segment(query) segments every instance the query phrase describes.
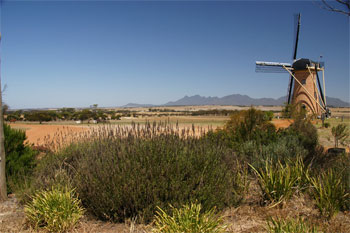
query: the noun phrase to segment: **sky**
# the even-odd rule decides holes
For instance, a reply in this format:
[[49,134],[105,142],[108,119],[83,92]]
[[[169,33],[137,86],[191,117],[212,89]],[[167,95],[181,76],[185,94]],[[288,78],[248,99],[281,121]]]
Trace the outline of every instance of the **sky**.
[[289,78],[288,73],[268,74],[255,72],[255,61],[271,61],[292,63],[293,46],[295,34],[294,15],[301,12],[301,27],[297,57],[310,59],[325,62],[326,95],[349,102],[349,17],[321,9],[315,1],[2,1],[1,10],[1,78],[3,91],[3,99],[12,109],[31,108],[87,107],[95,103],[100,107],[121,106],[131,102],[143,104],[162,104],[179,99],[187,95],[216,96],[221,97],[232,94],[248,95],[253,98],[278,98],[286,95]]

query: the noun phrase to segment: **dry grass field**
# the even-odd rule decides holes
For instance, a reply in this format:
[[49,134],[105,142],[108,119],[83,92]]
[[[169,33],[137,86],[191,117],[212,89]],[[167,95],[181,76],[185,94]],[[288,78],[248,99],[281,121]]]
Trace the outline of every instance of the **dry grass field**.
[[[192,128],[193,124],[197,129],[201,128],[206,131],[209,129],[215,129],[224,126],[225,122],[229,120],[229,116],[199,116],[183,115],[184,112],[193,112],[203,110],[212,110],[216,109],[221,110],[245,110],[251,107],[233,106],[175,106],[173,107],[152,107],[152,109],[156,109],[169,110],[169,112],[161,112],[164,114],[168,114],[170,116],[158,116],[156,112],[149,112],[149,108],[113,108],[113,110],[129,110],[140,114],[141,113],[146,115],[142,117],[124,117],[120,120],[111,120],[109,124],[116,125],[130,125],[134,122],[135,123],[143,124],[147,122],[167,122],[174,125],[178,125],[180,129]],[[42,124],[29,122],[21,122],[11,123],[11,127],[26,130],[27,142],[36,145],[42,145],[54,142],[58,136],[65,137],[67,142],[69,142],[80,133],[90,130],[101,125],[102,124],[88,124],[87,122],[83,124],[77,124],[73,121],[60,121],[56,122],[51,122]],[[332,147],[331,131],[331,127],[342,122],[350,125],[350,108],[332,108],[332,118],[327,120],[331,125],[329,129],[322,128],[320,119],[314,122],[319,131],[321,144],[327,147]],[[255,108],[265,111],[273,111],[278,117],[282,108],[281,106],[256,106]],[[291,120],[279,119],[273,119],[273,122],[277,128],[287,128],[292,122]]]

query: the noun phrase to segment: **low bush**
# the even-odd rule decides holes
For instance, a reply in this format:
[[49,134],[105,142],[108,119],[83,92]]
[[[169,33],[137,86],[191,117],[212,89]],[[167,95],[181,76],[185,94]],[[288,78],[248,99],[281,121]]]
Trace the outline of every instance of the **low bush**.
[[65,232],[72,229],[74,226],[82,216],[84,212],[80,200],[74,197],[74,191],[66,187],[54,187],[47,191],[43,190],[38,192],[33,198],[31,202],[26,205],[24,209],[27,221],[35,229],[43,228],[51,232]]
[[241,159],[251,164],[256,168],[264,167],[265,163],[267,159],[276,164],[279,160],[283,164],[292,161],[296,161],[298,157],[304,158],[308,153],[306,149],[301,145],[297,136],[293,135],[282,135],[277,138],[275,142],[272,142],[266,145],[261,145],[254,141],[248,141],[241,144],[238,150],[238,154]]
[[317,176],[308,178],[311,185],[311,194],[315,201],[317,207],[320,211],[321,215],[322,215],[330,219],[340,210],[345,210],[348,205],[349,205],[350,197],[349,193],[347,192],[347,188],[345,183],[343,183],[342,175],[342,171],[339,171],[334,169],[330,169],[327,171],[323,171]]
[[184,205],[182,208],[178,209],[171,206],[172,214],[169,214],[160,208],[159,207],[155,217],[155,227],[153,232],[166,233],[179,233],[177,232],[190,233],[198,232],[213,233],[226,232],[226,227],[223,223],[223,219],[215,214],[215,209],[208,210],[207,212],[202,213],[202,209],[200,204],[192,204],[190,205]]
[[306,220],[302,218],[293,219],[270,218],[267,222],[267,231],[271,233],[297,233],[295,232],[302,233],[316,233],[320,231],[315,226],[311,224]]
[[243,198],[247,183],[246,174],[237,168],[233,152],[219,142],[215,142],[208,138],[196,138],[189,135],[188,131],[176,133],[174,129],[170,127],[167,132],[160,132],[161,127],[157,125],[147,125],[140,127],[136,126],[132,129],[126,127],[117,129],[113,128],[105,129],[84,142],[72,145],[66,149],[43,160],[37,169],[35,186],[40,187],[46,187],[58,182],[62,184],[69,182],[75,188],[86,209],[101,219],[119,222],[127,219],[136,217],[146,222],[151,221],[157,206],[165,210],[169,209],[168,203],[172,203],[176,208],[196,200],[202,205],[204,211],[216,207],[220,210],[227,206],[237,205]]

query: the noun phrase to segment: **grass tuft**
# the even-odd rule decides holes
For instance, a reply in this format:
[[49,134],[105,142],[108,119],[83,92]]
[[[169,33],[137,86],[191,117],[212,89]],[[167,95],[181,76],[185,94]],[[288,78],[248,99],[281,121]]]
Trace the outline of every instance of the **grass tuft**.
[[218,233],[226,231],[226,227],[223,223],[223,219],[215,214],[215,208],[212,209],[206,212],[202,213],[202,208],[200,204],[193,204],[189,205],[184,205],[182,208],[178,209],[171,206],[172,211],[172,215],[167,213],[159,207],[157,213],[155,217],[155,227],[153,232],[160,233],[176,233],[180,232],[187,233],[198,233],[202,232],[209,233]]
[[313,177],[307,177],[311,185],[311,193],[316,203],[317,208],[320,210],[320,214],[330,219],[341,210],[345,209],[349,202],[349,194],[346,190],[346,185],[342,181],[342,172],[337,171],[334,169],[330,169],[327,171],[322,171],[319,176]]
[[72,229],[74,226],[82,216],[84,212],[80,200],[74,197],[74,191],[66,187],[63,188],[59,187],[53,187],[47,191],[43,190],[37,193],[33,198],[32,202],[26,205],[24,210],[25,212],[26,218],[29,224],[36,229],[43,228],[51,232],[64,232]]
[[269,218],[267,222],[267,231],[271,233],[314,233],[319,232],[317,228],[309,223],[308,221],[301,217],[297,219],[287,219],[273,218]]

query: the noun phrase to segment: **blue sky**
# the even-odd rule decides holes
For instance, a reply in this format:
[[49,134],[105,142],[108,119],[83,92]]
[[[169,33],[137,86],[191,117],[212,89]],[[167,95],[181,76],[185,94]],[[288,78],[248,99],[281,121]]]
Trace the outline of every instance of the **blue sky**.
[[300,38],[297,58],[304,57],[317,60],[321,54],[326,64],[326,94],[349,102],[349,17],[343,15],[322,10],[312,1],[133,1],[48,1],[4,1],[1,7],[1,31],[2,35],[1,54],[1,70],[2,86],[7,86],[2,99],[12,108],[73,107],[86,107],[95,103],[101,106],[120,106],[130,102],[160,104],[179,99],[186,95],[221,96],[232,94],[244,94],[256,98],[267,97],[278,98],[287,94],[288,74],[273,74],[255,73],[255,60],[291,62],[292,57],[294,30],[294,14],[298,12],[302,13]]

